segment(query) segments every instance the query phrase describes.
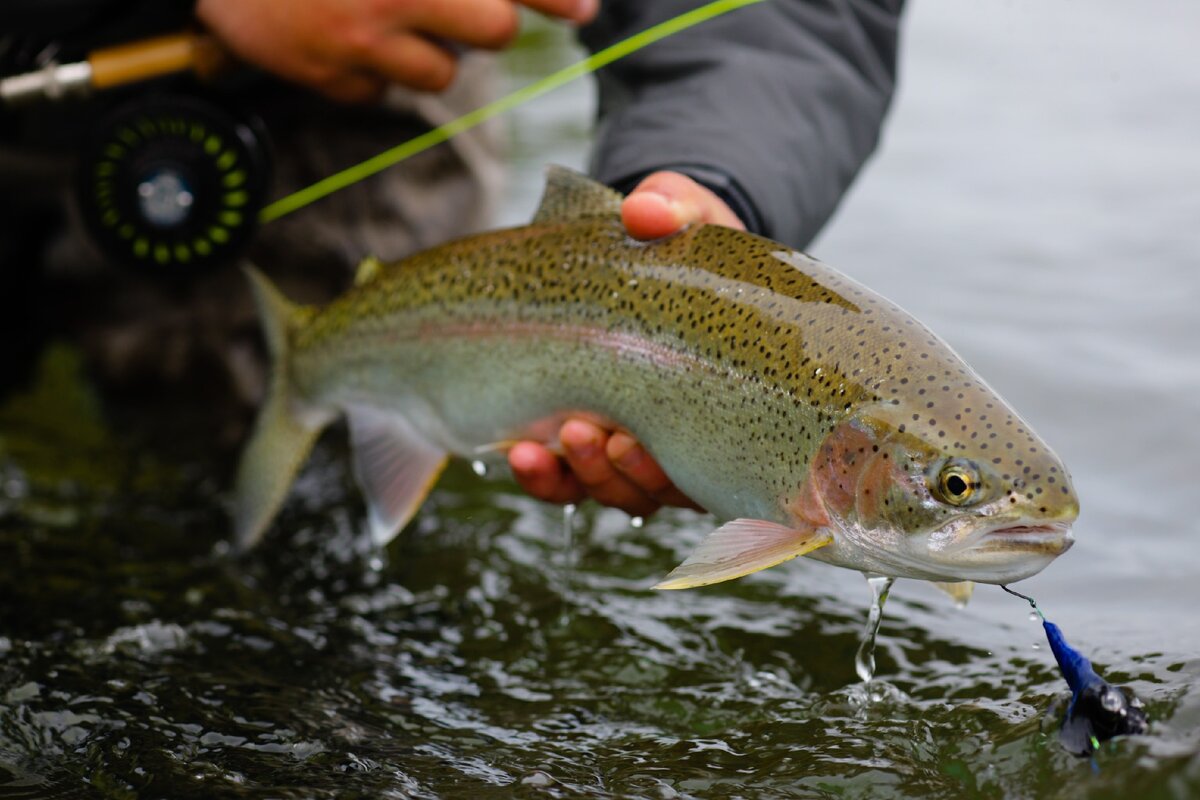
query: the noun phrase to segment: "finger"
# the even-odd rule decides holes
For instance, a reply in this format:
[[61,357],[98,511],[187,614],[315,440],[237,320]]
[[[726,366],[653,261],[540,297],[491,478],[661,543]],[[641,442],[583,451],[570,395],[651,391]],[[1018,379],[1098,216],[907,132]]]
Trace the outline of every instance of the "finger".
[[411,34],[401,33],[387,37],[365,54],[366,64],[381,77],[419,91],[442,91],[453,81],[456,70],[455,56],[446,49],[423,37]]
[[586,496],[583,486],[573,475],[565,470],[561,461],[542,445],[534,442],[520,442],[509,451],[508,458],[509,464],[519,485],[533,497],[552,503],[568,503],[579,502]]
[[627,434],[616,431],[609,439],[606,448],[606,455],[617,470],[649,497],[661,504],[703,510],[693,501],[676,488],[661,467],[637,441]]
[[595,17],[599,7],[599,0],[518,0],[521,4],[545,14],[558,17],[581,24],[589,22]]
[[672,172],[656,172],[644,179],[622,203],[622,219],[631,236],[640,239],[652,239],[670,235],[690,223],[711,223],[744,230],[744,224],[716,194],[687,176]]
[[564,423],[560,430],[559,436],[567,462],[575,476],[587,487],[598,486],[618,476],[606,457],[604,446],[608,435],[606,431],[593,423],[580,419],[570,419]]
[[319,84],[319,91],[327,97],[337,102],[353,104],[367,104],[377,101],[383,92],[386,84],[383,80],[377,77],[356,73],[344,73],[328,79]]
[[657,509],[658,505],[635,485],[619,473],[608,459],[605,447],[608,436],[607,432],[592,423],[582,420],[568,420],[560,431],[560,440],[563,446],[566,460],[574,475],[584,486],[590,496],[603,504],[619,508],[632,515],[647,515]]
[[406,26],[422,33],[471,46],[489,49],[500,49],[510,44],[519,31],[519,18],[517,9],[511,0],[440,0],[434,3],[420,3],[411,7],[412,17],[406,21]]

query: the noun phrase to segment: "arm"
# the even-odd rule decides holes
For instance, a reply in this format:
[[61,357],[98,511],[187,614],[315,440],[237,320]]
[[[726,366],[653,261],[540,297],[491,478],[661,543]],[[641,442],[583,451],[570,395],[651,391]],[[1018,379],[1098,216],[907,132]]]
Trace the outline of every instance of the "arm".
[[[875,145],[894,87],[900,0],[776,0],[730,12],[644,49],[601,71],[598,137],[592,172],[602,181],[626,191],[649,173],[667,168],[693,176],[723,199],[751,230],[800,248],[806,246],[828,218]],[[581,32],[584,42],[594,51],[697,5],[694,0],[606,0],[596,21]]]
[[517,33],[517,5],[580,23],[589,20],[595,12],[596,0],[291,0],[198,0],[195,15],[228,47],[241,58],[283,78],[307,86],[339,101],[358,102],[374,99],[387,83],[398,83],[417,90],[441,91],[454,79],[457,46],[500,49],[508,45]]

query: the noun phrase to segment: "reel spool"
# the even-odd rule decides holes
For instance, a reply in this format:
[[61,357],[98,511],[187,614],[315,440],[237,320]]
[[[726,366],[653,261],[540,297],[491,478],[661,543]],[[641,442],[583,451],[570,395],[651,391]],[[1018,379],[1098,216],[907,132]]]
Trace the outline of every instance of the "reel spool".
[[78,171],[77,200],[88,231],[104,253],[115,261],[165,277],[192,274],[214,264],[235,258],[254,232],[269,180],[269,154],[261,124],[250,118],[239,119],[223,109],[194,96],[157,96],[120,106],[99,122],[83,149]]

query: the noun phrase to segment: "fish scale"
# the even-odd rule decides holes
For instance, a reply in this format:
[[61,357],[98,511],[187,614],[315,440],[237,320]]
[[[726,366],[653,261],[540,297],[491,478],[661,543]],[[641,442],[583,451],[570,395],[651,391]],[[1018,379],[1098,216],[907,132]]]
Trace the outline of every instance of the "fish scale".
[[1049,448],[946,344],[900,308],[826,265],[760,236],[717,226],[693,226],[660,241],[642,242],[628,238],[619,219],[620,196],[572,172],[552,169],[545,199],[532,225],[473,236],[370,271],[373,275],[322,309],[294,309],[259,276],[255,285],[277,363],[271,393],[240,469],[237,522],[242,543],[256,541],[282,501],[288,485],[318,430],[337,414],[347,414],[356,445],[357,475],[367,494],[374,536],[385,542],[415,513],[449,453],[472,459],[523,438],[550,440],[565,417],[582,414],[633,433],[680,489],[725,521],[681,568],[688,577],[667,581],[666,589],[725,580],[801,554],[881,574],[945,580],[1013,580],[1035,572],[1068,547],[1077,505],[1065,468]]

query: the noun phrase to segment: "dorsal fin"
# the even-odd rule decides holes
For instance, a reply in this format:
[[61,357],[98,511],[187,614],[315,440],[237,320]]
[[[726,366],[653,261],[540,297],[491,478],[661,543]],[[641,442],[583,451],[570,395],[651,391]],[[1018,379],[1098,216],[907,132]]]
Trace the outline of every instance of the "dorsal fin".
[[619,215],[623,195],[579,173],[559,165],[550,165],[547,169],[547,179],[541,202],[533,219],[533,223],[545,223],[564,222],[590,217]]

